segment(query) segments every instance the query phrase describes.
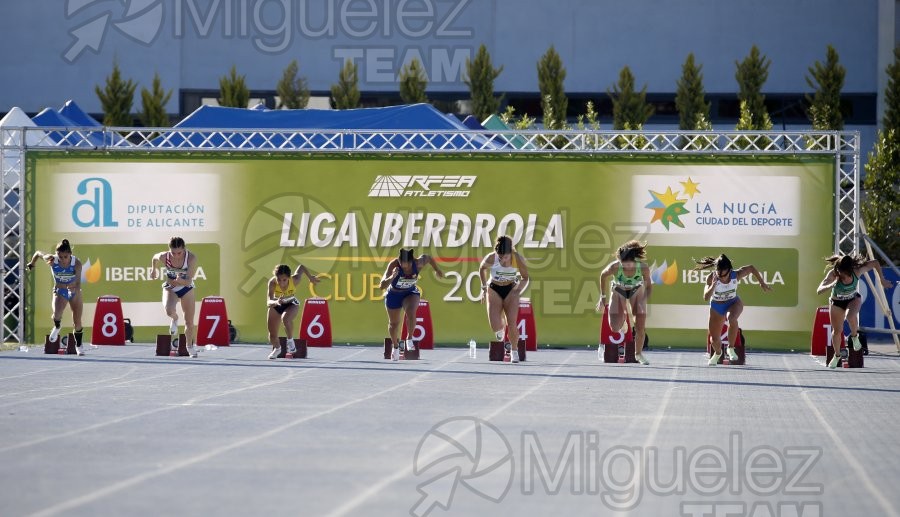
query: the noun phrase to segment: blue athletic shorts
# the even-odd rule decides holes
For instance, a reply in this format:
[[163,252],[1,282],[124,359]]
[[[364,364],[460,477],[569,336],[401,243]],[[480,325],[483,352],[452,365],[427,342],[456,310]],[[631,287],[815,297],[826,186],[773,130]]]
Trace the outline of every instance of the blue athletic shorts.
[[739,296],[724,302],[710,302],[710,307],[718,313],[723,316],[725,316],[729,308],[735,303],[739,300]]
[[385,306],[389,309],[397,309],[402,308],[404,299],[410,295],[419,295],[420,291],[416,288],[406,291],[396,291],[392,289],[388,290],[385,295]]

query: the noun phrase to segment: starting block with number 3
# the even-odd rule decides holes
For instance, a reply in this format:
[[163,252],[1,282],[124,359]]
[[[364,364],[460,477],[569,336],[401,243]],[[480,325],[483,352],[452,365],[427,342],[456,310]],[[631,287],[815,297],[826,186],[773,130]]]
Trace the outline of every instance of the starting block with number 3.
[[227,312],[224,298],[217,296],[209,296],[202,299],[197,330],[197,346],[203,346],[209,344],[220,346],[229,346],[230,341]]
[[91,344],[96,345],[109,345],[124,346],[126,342],[125,322],[123,316],[121,299],[117,296],[105,295],[98,298],[94,315],[91,337]]

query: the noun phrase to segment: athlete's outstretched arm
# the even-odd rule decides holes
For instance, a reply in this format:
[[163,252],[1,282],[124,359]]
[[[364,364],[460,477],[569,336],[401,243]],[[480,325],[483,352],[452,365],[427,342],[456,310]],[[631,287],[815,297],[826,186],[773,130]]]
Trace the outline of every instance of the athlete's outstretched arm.
[[522,293],[528,286],[530,282],[529,274],[525,259],[522,255],[517,252],[514,252],[517,258],[517,263],[519,274],[521,278],[517,284],[515,288],[517,292]]
[[382,279],[380,283],[380,288],[385,289],[389,286],[394,277],[399,274],[399,260],[395,258],[387,265],[385,272]]
[[742,267],[736,271],[737,277],[739,280],[751,274],[756,278],[760,286],[763,291],[771,291],[771,287],[765,282],[762,276],[755,266],[751,264],[752,265],[746,265]]
[[426,264],[429,264],[434,269],[435,273],[439,278],[443,278],[444,274],[433,257],[427,254],[422,254],[418,259],[419,270]]
[[302,264],[297,266],[293,276],[295,282],[299,282],[304,274],[308,277],[309,281],[314,284],[319,283],[320,279],[307,268]]
[[822,294],[822,293],[831,289],[837,283],[838,279],[833,270],[830,270],[820,284],[817,289],[817,294]]
[[885,278],[884,274],[879,261],[874,259],[867,262],[862,266],[858,270],[858,276],[864,275],[863,274],[874,269],[877,273],[879,280],[884,288],[889,289],[894,284]]

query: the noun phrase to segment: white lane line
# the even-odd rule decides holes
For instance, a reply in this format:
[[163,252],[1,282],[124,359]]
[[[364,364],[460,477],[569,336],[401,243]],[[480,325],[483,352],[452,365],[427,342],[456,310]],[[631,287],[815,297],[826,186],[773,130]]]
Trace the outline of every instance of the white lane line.
[[[325,515],[331,517],[343,516],[356,509],[372,497],[382,493],[385,487],[398,481],[408,475],[412,475],[412,466],[399,469],[389,476],[381,477],[379,482],[370,485],[355,497],[347,501],[342,505]],[[482,418],[484,420],[489,421],[515,404],[529,396],[546,384],[576,353],[571,353],[566,359],[534,386]],[[452,445],[446,441],[442,446],[435,449],[423,457],[426,464],[433,458],[439,455],[445,449]],[[458,440],[466,433],[463,432],[451,438]]]
[[[10,445],[0,448],[0,453],[23,448],[92,431],[123,422],[177,408],[198,403],[207,400],[244,391],[286,382],[297,374],[317,370],[317,367],[303,370],[291,370],[286,378],[276,381],[269,381],[239,388],[193,398],[183,403],[167,404],[163,406],[79,428],[60,433]],[[355,352],[336,360],[341,361],[361,353]],[[193,365],[179,369],[180,371],[201,366]],[[173,372],[168,372],[157,377],[165,376]],[[140,380],[148,379],[148,376]]]
[[[225,453],[260,441],[264,441],[277,434],[314,419],[334,413],[344,409],[381,396],[413,384],[420,378],[444,367],[454,361],[450,360],[443,363],[439,366],[424,372],[405,382],[358,399],[344,403],[322,411],[299,418],[266,431],[212,450],[188,458],[163,468],[137,475],[75,498],[67,500],[34,513],[35,516],[51,516],[64,512],[106,497],[149,480],[192,466]],[[345,359],[366,351],[362,350],[339,360]],[[242,391],[254,387],[246,387],[236,391]],[[311,369],[306,371],[313,371],[317,369]]]
[[[69,368],[73,368],[78,366],[79,361],[76,356],[75,360],[66,362],[65,364],[60,364],[53,367],[48,367],[28,372],[24,372],[4,377],[0,377],[0,381],[13,379],[49,372],[57,371]],[[143,350],[138,349],[136,350],[129,350],[129,352],[121,355],[122,356],[129,356],[140,352]],[[39,355],[43,355],[42,348]]]
[[[857,460],[836,431],[829,423],[819,409],[810,399],[806,389],[801,389],[801,396],[820,424],[832,440],[847,463],[855,472],[859,483],[854,483],[860,488],[864,488],[870,492],[884,511],[883,515],[900,516],[897,510],[886,496],[879,490],[880,480],[875,480],[870,476],[861,462]],[[796,386],[800,389],[800,383],[787,361],[787,356],[782,359]],[[840,375],[839,371],[834,374]]]

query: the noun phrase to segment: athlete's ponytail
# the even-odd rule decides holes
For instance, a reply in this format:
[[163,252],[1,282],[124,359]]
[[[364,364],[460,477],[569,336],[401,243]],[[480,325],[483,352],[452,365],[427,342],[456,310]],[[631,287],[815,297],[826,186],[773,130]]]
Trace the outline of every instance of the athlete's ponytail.
[[618,248],[617,253],[617,257],[620,262],[631,261],[646,258],[646,252],[647,242],[640,242],[636,240],[630,240]]
[[62,239],[62,241],[57,245],[56,250],[57,253],[72,253],[72,249],[70,244],[67,239]]
[[411,249],[405,249],[401,248],[399,254],[399,262],[411,262],[415,260],[414,255],[414,249],[410,248]]
[[507,235],[502,235],[497,237],[495,245],[495,252],[499,255],[503,255],[511,253],[513,250],[513,245],[511,237]]
[[692,269],[697,270],[704,270],[715,266],[717,271],[728,271],[733,269],[732,261],[724,254],[722,254],[718,257],[706,256],[700,259],[694,259],[696,266]]
[[852,275],[855,269],[860,268],[867,263],[868,260],[864,256],[857,254],[847,255],[835,254],[826,258],[825,261],[829,264],[826,268],[826,272],[830,270],[837,274],[843,273],[847,275]]

